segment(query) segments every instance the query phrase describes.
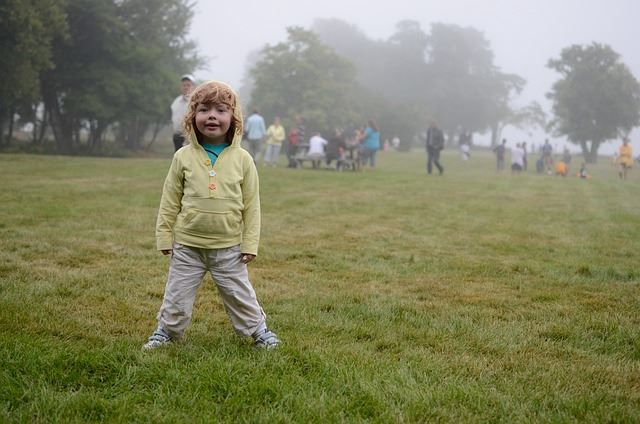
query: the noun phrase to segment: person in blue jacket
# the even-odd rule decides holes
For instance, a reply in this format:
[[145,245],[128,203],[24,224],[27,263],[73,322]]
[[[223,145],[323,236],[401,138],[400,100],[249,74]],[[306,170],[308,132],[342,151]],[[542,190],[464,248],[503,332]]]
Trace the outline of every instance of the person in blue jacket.
[[362,165],[366,167],[368,163],[371,168],[374,168],[376,163],[376,154],[380,147],[380,133],[377,125],[373,120],[369,120],[361,140],[362,146],[362,158],[363,160]]

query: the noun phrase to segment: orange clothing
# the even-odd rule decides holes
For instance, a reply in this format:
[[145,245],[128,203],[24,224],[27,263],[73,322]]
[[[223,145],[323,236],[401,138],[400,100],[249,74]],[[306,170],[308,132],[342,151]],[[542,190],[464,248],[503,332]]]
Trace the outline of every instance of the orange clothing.
[[568,168],[565,162],[563,161],[557,161],[555,167],[555,171],[556,175],[566,176],[568,172]]
[[633,165],[632,147],[629,144],[625,145],[624,144],[620,146],[619,151],[619,163],[627,167],[632,167]]

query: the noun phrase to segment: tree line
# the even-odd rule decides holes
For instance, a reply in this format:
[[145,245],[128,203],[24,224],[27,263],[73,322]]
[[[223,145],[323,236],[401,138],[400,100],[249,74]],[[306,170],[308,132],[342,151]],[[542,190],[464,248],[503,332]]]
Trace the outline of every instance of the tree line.
[[[450,141],[463,132],[490,133],[494,144],[506,126],[537,127],[579,145],[588,161],[595,160],[600,143],[628,134],[640,121],[640,84],[613,48],[599,43],[565,48],[547,64],[561,76],[546,95],[552,102],[552,113],[549,117],[537,101],[519,108],[513,105],[526,83],[524,78],[496,67],[491,45],[479,29],[435,22],[426,33],[416,20],[399,21],[393,34],[385,40],[373,40],[353,25],[339,19],[319,19],[310,28],[288,27],[286,40],[249,54],[248,76],[240,92],[250,94],[249,108],[258,108],[267,118],[279,115],[289,125],[297,114],[305,117],[308,127],[329,132],[335,127],[355,126],[374,118],[380,125],[384,138],[400,137],[403,148],[409,149],[432,120],[437,121]],[[177,76],[205,65],[187,35],[193,14],[192,5],[186,0],[4,0],[0,5],[0,146],[7,148],[18,115],[21,123],[32,122],[31,146],[36,150],[45,143],[45,134],[51,134],[57,153],[103,153],[113,146],[130,150],[142,149],[145,134],[150,134],[151,142],[168,120],[168,107],[173,97]]]
[[49,128],[55,142],[55,150],[62,154],[99,153],[104,150],[106,134],[110,133],[119,147],[132,150],[141,149],[144,134],[151,129],[156,133],[168,120],[167,105],[171,102],[177,75],[191,70],[202,63],[193,43],[186,37],[192,17],[192,6],[185,0],[4,0],[0,5],[0,130],[0,147],[10,144],[16,115],[23,122],[31,122],[33,126],[31,145],[35,148],[44,142],[45,132]]
[[553,103],[553,116],[548,116],[537,101],[519,108],[512,106],[527,82],[521,76],[503,71],[496,66],[489,41],[475,28],[439,23],[432,24],[430,33],[425,33],[417,21],[407,20],[397,23],[395,33],[385,40],[372,40],[353,25],[338,19],[316,20],[310,30],[298,27],[289,27],[287,40],[264,48],[251,56],[247,84],[251,94],[251,107],[259,109],[267,116],[282,116],[290,120],[297,115],[304,116],[309,127],[325,131],[364,122],[372,118],[378,122],[385,138],[400,137],[403,148],[409,148],[429,124],[430,120],[436,121],[451,141],[459,134],[469,132],[491,133],[492,144],[497,143],[503,128],[509,125],[520,127],[537,127],[581,146],[587,161],[595,161],[600,143],[628,134],[640,121],[640,85],[616,52],[608,46],[596,43],[585,46],[569,46],[547,64],[562,76],[547,95]]

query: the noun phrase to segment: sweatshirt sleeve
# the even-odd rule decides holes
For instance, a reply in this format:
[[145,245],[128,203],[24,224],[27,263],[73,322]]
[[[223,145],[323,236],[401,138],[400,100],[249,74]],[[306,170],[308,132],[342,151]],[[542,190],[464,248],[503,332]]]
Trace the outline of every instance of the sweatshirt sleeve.
[[158,213],[156,228],[156,244],[158,250],[168,250],[172,249],[173,241],[173,230],[175,222],[181,208],[181,201],[183,193],[183,176],[179,159],[175,155],[164,183],[163,191]]
[[243,231],[241,249],[242,253],[257,255],[260,235],[261,217],[259,191],[259,182],[257,170],[253,161],[248,155],[249,160],[245,160],[244,171],[244,176],[242,184],[242,193],[244,206],[243,213]]

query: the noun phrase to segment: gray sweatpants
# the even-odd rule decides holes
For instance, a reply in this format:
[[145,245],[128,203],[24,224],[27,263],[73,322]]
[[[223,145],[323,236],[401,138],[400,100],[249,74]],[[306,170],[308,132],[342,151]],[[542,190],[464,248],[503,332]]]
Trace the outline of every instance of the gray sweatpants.
[[226,311],[236,332],[243,336],[250,336],[259,329],[265,326],[266,315],[258,302],[253,288],[248,278],[247,265],[241,262],[240,246],[220,249],[204,249],[185,246],[174,242],[168,278],[165,290],[163,302],[157,317],[159,326],[172,338],[181,338],[190,322],[196,294],[206,272],[210,272],[221,296]]

